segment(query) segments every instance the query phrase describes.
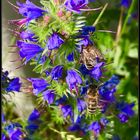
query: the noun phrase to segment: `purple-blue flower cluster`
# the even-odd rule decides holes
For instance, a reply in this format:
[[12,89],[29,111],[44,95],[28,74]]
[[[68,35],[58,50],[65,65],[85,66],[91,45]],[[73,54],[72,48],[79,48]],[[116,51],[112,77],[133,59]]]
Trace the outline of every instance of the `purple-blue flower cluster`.
[[27,40],[34,42],[37,42],[37,38],[34,33],[30,32],[32,31],[26,30],[28,31],[23,31],[20,33],[20,37],[24,40],[24,39]]
[[80,10],[84,8],[88,3],[88,0],[66,0],[65,3],[65,5],[68,10],[79,14],[81,11]]
[[31,113],[28,118],[28,126],[27,124],[26,129],[29,133],[29,135],[32,135],[39,127],[40,122],[41,124],[40,117],[40,112],[36,109],[34,109]]
[[42,52],[43,50],[44,49],[39,46],[40,45],[25,42],[21,41],[17,41],[17,46],[18,46],[20,50],[19,55],[20,53],[20,57],[24,59],[25,57],[26,61],[25,59],[25,64],[33,58],[38,54]]
[[133,112],[135,111],[131,109],[133,108],[135,104],[133,103],[129,104],[123,101],[124,102],[117,103],[117,105],[116,105],[118,110],[121,112],[118,114],[118,118],[120,119],[120,122],[125,123],[127,122],[129,118],[133,116],[135,113]]
[[31,0],[26,0],[26,3],[23,3],[17,2],[17,4],[19,7],[19,13],[26,18],[26,22],[30,22],[30,21],[38,18],[42,16],[43,16],[44,13],[48,11],[42,9],[31,2],[29,1]]
[[128,8],[130,5],[132,0],[121,0],[121,5],[124,7]]
[[[5,128],[4,128],[7,133],[8,133],[8,138],[9,136],[10,140],[18,140],[22,138],[24,133],[23,131],[22,133],[22,126],[18,123],[10,123],[10,124],[5,126]],[[6,137],[5,135],[4,137]],[[6,139],[5,138],[5,140],[6,140]]]
[[82,84],[82,80],[79,74],[74,70],[68,70],[67,72],[66,81],[69,87],[69,88],[71,92],[74,88],[78,94],[78,85],[81,84]]
[[48,49],[51,50],[58,49],[64,42],[64,40],[55,32],[48,38],[47,45]]
[[72,121],[73,119],[73,114],[74,116],[73,111],[73,110],[71,106],[69,105],[65,105],[61,107],[61,110],[65,119],[67,117],[69,116],[71,119]]
[[52,69],[51,74],[51,76],[53,80],[57,80],[62,77],[63,67],[64,66],[59,65],[57,66],[56,66]]
[[2,78],[1,76],[2,84],[2,90],[5,90],[7,92],[16,92],[14,91],[19,92],[20,91],[21,85],[20,79],[18,77],[12,78],[12,79],[8,77],[9,73],[8,71],[3,72],[2,70]]
[[109,80],[104,83],[102,83],[104,84],[100,86],[98,92],[99,90],[99,93],[103,99],[108,101],[111,102],[115,100],[115,98],[114,94],[116,91],[116,87],[119,83],[119,77],[115,75],[113,75]]
[[43,91],[48,87],[46,86],[50,86],[49,85],[46,80],[45,80],[42,78],[28,78],[27,80],[31,82],[32,84],[33,92],[36,96],[37,95]]
[[48,102],[48,104],[52,104],[54,102],[55,94],[53,90],[47,90],[43,92],[43,96],[44,100]]

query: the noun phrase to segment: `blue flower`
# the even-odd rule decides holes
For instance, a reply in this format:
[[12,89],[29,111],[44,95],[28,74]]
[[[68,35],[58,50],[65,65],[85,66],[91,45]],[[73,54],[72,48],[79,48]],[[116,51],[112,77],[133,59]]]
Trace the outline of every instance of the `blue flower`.
[[117,108],[120,112],[121,110],[121,113],[119,113],[118,117],[122,123],[123,123],[127,122],[129,118],[133,116],[135,113],[132,109],[133,108],[135,104],[133,103],[129,104],[124,102],[119,102],[121,103],[117,103]]
[[45,60],[46,62],[47,56],[43,55],[42,57],[40,53],[39,55],[36,55],[34,59],[40,64],[44,64]]
[[112,140],[120,140],[120,137],[117,135],[113,135]]
[[50,71],[48,70],[45,71],[46,76],[49,76],[50,75]]
[[87,130],[88,132],[87,125],[88,124],[85,124],[83,119],[86,117],[83,115],[82,116],[78,116],[76,120],[77,121],[73,123],[69,128],[70,131],[79,131],[81,135],[82,132],[82,134],[86,134]]
[[116,103],[118,104],[116,106],[118,107],[116,108],[123,112],[127,115],[131,117],[132,116],[134,115],[134,111],[131,109],[133,108],[135,104],[133,103],[129,104],[123,101],[123,102]]
[[126,123],[127,122],[129,118],[128,117],[125,113],[121,113],[117,115],[119,116],[118,117],[122,123]]
[[71,53],[67,56],[67,60],[70,62],[74,61],[74,53],[73,52]]
[[3,118],[1,119],[3,124],[4,123],[6,122],[3,112],[1,117]]
[[99,122],[95,121],[97,122],[93,122],[89,127],[90,128],[88,129],[93,131],[95,136],[98,136],[101,130],[101,126],[100,126]]
[[6,140],[6,137],[4,133],[2,133],[2,139],[0,140]]
[[23,134],[23,133],[20,128],[22,128],[22,126],[18,123],[11,123],[4,128],[7,132],[10,138],[10,140],[19,140],[20,138]]
[[86,68],[84,64],[82,64],[79,69],[79,71],[83,74],[81,75],[85,76],[89,74],[89,70]]
[[130,6],[131,2],[131,0],[121,0],[121,5],[127,8]]
[[128,115],[130,117],[131,117],[135,114],[133,110],[131,109],[133,108],[135,104],[134,103],[128,104],[127,103],[124,105],[125,106],[121,108],[121,111]]
[[59,65],[57,66],[56,66],[52,69],[51,74],[51,76],[53,80],[57,80],[62,77],[63,67],[64,66]]
[[88,4],[88,0],[66,0],[65,3],[66,8],[71,11],[76,13],[80,13],[80,9],[81,9]]
[[78,94],[78,84],[82,84],[82,80],[80,76],[76,71],[72,70],[68,70],[67,72],[66,81],[68,85],[70,90],[75,89]]
[[31,113],[28,118],[28,125],[26,126],[26,130],[29,131],[30,134],[32,134],[37,130],[39,126],[38,127],[38,123],[40,123],[40,119],[39,121],[40,116],[40,112],[36,109],[34,109]]
[[61,109],[62,112],[64,117],[65,118],[69,116],[70,116],[71,119],[73,119],[73,111],[71,106],[69,105],[64,105],[66,106],[62,106]]
[[11,123],[4,128],[8,133],[12,133],[15,127],[16,126],[12,123]]
[[66,95],[62,95],[64,96],[60,98],[55,101],[55,104],[58,105],[63,105],[67,100],[67,99]]
[[37,42],[37,37],[35,37],[35,34],[28,30],[27,31],[23,31],[20,33],[20,37],[23,39],[35,42]]
[[25,64],[38,54],[42,52],[43,51],[43,47],[42,49],[39,45],[35,44],[33,44],[21,41],[17,41],[17,45],[20,49],[20,57],[22,58],[26,58]]
[[38,120],[40,117],[40,112],[36,109],[35,108],[29,116],[28,119],[28,123]]
[[98,81],[101,77],[102,76],[102,72],[101,68],[106,64],[103,62],[99,62],[101,63],[97,63],[94,67],[94,68],[89,71],[90,76],[94,78],[94,79]]
[[31,136],[39,127],[37,124],[32,123],[30,124],[27,126],[26,125],[26,130],[28,130]]
[[115,100],[114,94],[116,91],[116,86],[117,86],[119,82],[119,78],[115,75],[114,74],[111,78],[102,85],[100,86],[98,91],[101,96],[102,99],[103,97],[103,99],[111,102]]
[[2,70],[2,77],[1,78],[2,82],[6,80],[8,77],[8,73],[9,75],[8,71],[3,72]]
[[47,81],[41,78],[28,78],[27,80],[31,82],[32,83],[33,91],[34,94],[37,95],[41,92],[46,89],[49,84],[46,82]]
[[95,2],[95,0],[89,0],[89,2]]
[[54,99],[55,95],[53,90],[47,90],[43,92],[43,94],[44,100],[48,102],[48,104],[52,104],[54,101]]
[[86,47],[89,45],[92,45],[93,43],[89,38],[89,36],[80,36],[77,38],[81,38],[79,42],[78,41],[78,46],[81,47],[83,46]]
[[102,118],[101,117],[100,122],[104,127],[109,123],[108,119],[104,118]]
[[47,46],[49,50],[58,49],[64,42],[62,38],[56,33],[54,32],[48,39]]
[[133,139],[134,140],[138,140],[139,139],[138,136],[134,136]]
[[43,16],[44,12],[48,12],[44,10],[34,4],[28,0],[26,0],[26,3],[21,3],[17,2],[17,4],[19,7],[19,12],[22,16],[26,17],[28,22],[34,19],[36,19],[42,16]]
[[7,92],[15,91],[19,92],[20,91],[21,83],[19,82],[19,78],[15,78],[11,81],[10,82],[7,88],[6,89]]
[[81,112],[85,109],[86,109],[86,102],[85,101],[80,99],[81,98],[77,98],[77,103],[78,111]]
[[82,27],[82,30],[81,35],[87,36],[95,32],[95,27],[93,26],[86,26]]
[[87,90],[89,86],[83,86],[85,87],[81,87],[80,95],[85,95],[87,92]]
[[17,129],[13,131],[13,132],[9,134],[10,140],[18,140],[22,138],[20,137],[24,134],[23,133],[18,127]]

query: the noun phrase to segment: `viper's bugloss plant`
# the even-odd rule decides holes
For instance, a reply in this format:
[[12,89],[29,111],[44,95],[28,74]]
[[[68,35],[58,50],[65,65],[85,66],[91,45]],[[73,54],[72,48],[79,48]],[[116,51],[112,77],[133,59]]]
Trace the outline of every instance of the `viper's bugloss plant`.
[[[126,88],[130,89],[132,85],[127,86],[127,79],[129,82],[132,78],[128,68],[123,68],[123,72],[121,68],[124,62],[126,67],[131,60],[119,61],[121,57],[125,58],[126,48],[121,52],[122,47],[119,47],[120,43],[123,47],[127,42],[118,41],[123,33],[120,31],[116,33],[116,41],[111,31],[104,30],[101,28],[108,26],[105,24],[110,24],[113,19],[109,18],[110,23],[103,23],[99,21],[103,14],[106,9],[107,5],[99,5],[103,7],[95,8],[97,1],[85,0],[40,0],[41,5],[40,6],[33,3],[29,0],[26,0],[25,3],[17,2],[17,6],[11,5],[16,8],[23,18],[19,20],[11,20],[11,23],[16,25],[18,30],[15,34],[18,34],[15,45],[18,50],[18,54],[22,61],[22,66],[28,65],[32,65],[33,69],[32,71],[38,75],[34,76],[25,77],[26,84],[19,81],[23,78],[17,77],[10,79],[7,71],[2,73],[2,95],[7,94],[11,94],[10,92],[29,94],[34,97],[34,102],[35,109],[30,114],[28,118],[22,119],[18,118],[16,123],[11,121],[6,121],[3,115],[2,140],[7,138],[12,140],[29,139],[41,139],[45,140],[50,139],[89,139],[87,140],[96,139],[115,139],[120,137],[124,139],[123,133],[129,127],[133,130],[133,127],[129,125],[136,120],[137,111],[136,110],[136,105],[132,97],[132,100],[127,98],[127,94],[130,94],[132,90],[126,90]],[[123,7],[129,7],[134,2],[129,3],[128,0],[123,0],[120,2]],[[94,50],[93,45],[97,50],[101,50],[104,59],[100,61],[100,57],[97,51]],[[93,51],[88,50],[86,54],[83,53],[83,49],[88,49],[90,46]],[[136,128],[131,137],[131,138],[135,136],[137,131]],[[119,25],[118,28],[125,28],[126,24],[125,20],[125,26]],[[105,21],[109,17],[111,15],[106,15]],[[111,52],[104,53],[109,48]],[[86,66],[90,64],[90,69]],[[120,129],[124,129],[121,134]],[[54,136],[54,133],[60,134]],[[123,24],[120,20],[119,24]],[[81,62],[81,57],[83,57]]]

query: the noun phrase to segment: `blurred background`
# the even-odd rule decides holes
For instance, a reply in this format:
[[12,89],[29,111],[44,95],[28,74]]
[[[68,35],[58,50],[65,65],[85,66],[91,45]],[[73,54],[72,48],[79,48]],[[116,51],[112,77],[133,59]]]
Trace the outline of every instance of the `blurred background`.
[[[138,24],[139,26],[138,19],[138,0],[134,0],[133,5],[129,5],[128,7],[124,7],[120,5],[121,0],[96,0],[88,6],[93,7],[99,7],[104,5],[108,2],[108,6],[97,25],[96,26],[96,31],[93,37],[94,41],[104,54],[108,61],[114,63],[110,66],[108,66],[108,75],[111,75],[115,73],[123,77],[120,84],[118,88],[118,93],[123,94],[122,99],[128,102],[135,102],[135,107],[134,107],[136,114],[134,118],[130,120],[130,128],[126,125],[122,127],[117,127],[116,130],[121,136],[122,140],[131,140],[134,135],[138,133]],[[16,52],[18,48],[10,47],[10,46],[15,44],[16,39],[13,35],[8,29],[14,28],[8,24],[8,20],[22,18],[19,14],[15,12],[11,5],[5,0],[2,0],[2,65],[3,69],[9,71],[11,77],[17,76],[22,77],[38,77],[38,75],[32,71],[33,67],[29,65],[17,69],[15,68],[23,64],[19,61],[14,62],[10,62],[11,60],[15,60],[19,58],[18,53],[9,53],[12,52]],[[12,108],[13,112],[18,116],[23,118],[27,117],[34,107],[33,101],[32,97],[26,95],[21,93],[18,93],[11,96],[13,97],[7,97],[9,101],[13,101]],[[93,25],[94,22],[99,14],[99,11],[91,13],[93,12],[86,13],[87,21],[87,25]],[[115,34],[111,33],[105,33],[98,30],[108,30],[115,31]],[[11,112],[11,105],[3,109],[7,112]],[[39,0],[32,0],[33,3],[39,4]],[[16,0],[9,0],[11,3],[16,4]],[[20,2],[25,2],[25,0],[20,0]],[[118,27],[120,27],[120,31]],[[11,114],[11,118],[13,117]]]

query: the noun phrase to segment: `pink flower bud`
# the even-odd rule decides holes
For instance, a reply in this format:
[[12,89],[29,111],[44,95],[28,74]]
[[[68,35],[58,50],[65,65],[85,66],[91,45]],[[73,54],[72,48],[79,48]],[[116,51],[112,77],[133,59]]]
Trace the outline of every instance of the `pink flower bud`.
[[64,16],[63,11],[59,10],[57,13],[58,17],[60,17]]
[[49,16],[44,16],[44,20],[47,24],[49,22],[50,18]]
[[54,0],[55,5],[56,4],[59,4],[59,0]]

